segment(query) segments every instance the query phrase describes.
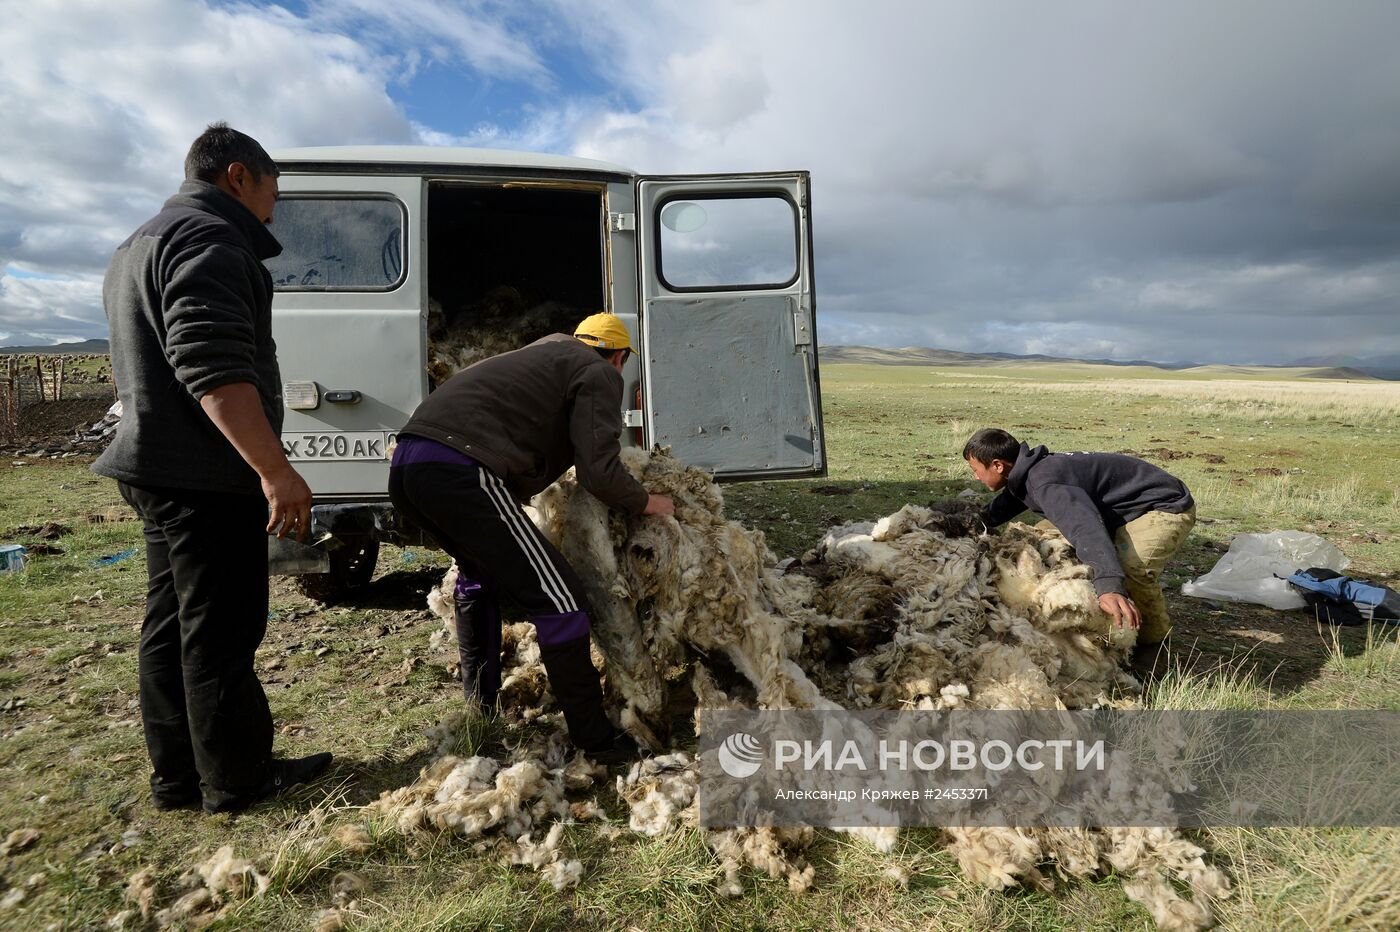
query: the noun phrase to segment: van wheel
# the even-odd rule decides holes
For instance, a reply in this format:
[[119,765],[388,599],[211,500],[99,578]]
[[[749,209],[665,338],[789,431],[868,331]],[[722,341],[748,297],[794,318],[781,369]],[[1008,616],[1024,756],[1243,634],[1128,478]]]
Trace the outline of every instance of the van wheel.
[[309,598],[323,603],[332,604],[342,601],[368,584],[373,575],[379,552],[379,542],[371,538],[360,540],[343,541],[342,545],[328,552],[330,571],[323,574],[307,574],[296,577],[298,589]]

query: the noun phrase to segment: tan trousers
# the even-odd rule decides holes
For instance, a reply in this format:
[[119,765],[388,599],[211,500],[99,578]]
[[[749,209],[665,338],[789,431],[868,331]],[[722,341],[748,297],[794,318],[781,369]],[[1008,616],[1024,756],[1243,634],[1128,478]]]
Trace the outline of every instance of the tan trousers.
[[[1151,511],[1118,529],[1114,535],[1117,554],[1125,574],[1125,588],[1141,614],[1141,625],[1137,639],[1139,645],[1154,644],[1163,640],[1170,632],[1171,625],[1161,584],[1161,573],[1170,559],[1181,547],[1196,522],[1195,506],[1181,514]],[[1035,526],[1047,530],[1057,530],[1049,521],[1041,521]]]

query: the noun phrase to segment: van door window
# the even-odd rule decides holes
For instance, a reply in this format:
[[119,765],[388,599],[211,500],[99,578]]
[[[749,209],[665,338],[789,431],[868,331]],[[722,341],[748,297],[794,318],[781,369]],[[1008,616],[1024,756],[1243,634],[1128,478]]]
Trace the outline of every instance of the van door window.
[[737,196],[689,196],[665,200],[658,206],[659,274],[666,288],[675,292],[741,289],[785,288],[798,278],[799,232],[796,207],[784,195],[764,194]]
[[285,197],[278,200],[270,230],[282,245],[283,253],[266,262],[277,291],[390,291],[403,281],[404,205],[392,198],[311,197]]

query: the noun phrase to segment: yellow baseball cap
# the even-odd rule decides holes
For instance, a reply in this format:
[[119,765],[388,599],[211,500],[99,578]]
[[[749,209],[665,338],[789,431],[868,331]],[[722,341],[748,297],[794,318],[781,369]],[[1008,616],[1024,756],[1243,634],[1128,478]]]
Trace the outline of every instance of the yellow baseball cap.
[[598,313],[585,318],[575,329],[573,336],[596,348],[611,350],[632,350],[630,335],[624,323],[616,315],[609,313]]

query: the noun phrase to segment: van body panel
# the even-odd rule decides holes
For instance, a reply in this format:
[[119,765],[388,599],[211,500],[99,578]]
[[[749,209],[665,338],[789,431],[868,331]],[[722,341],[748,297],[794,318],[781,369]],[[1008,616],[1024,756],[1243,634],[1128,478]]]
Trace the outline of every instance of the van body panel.
[[[387,443],[427,394],[424,284],[422,262],[422,178],[348,175],[324,176],[285,174],[280,178],[279,210],[290,210],[287,202],[308,198],[326,201],[387,198],[402,207],[403,225],[400,241],[402,275],[391,290],[279,290],[274,299],[273,331],[284,385],[314,382],[321,400],[313,410],[285,410],[282,438],[285,450],[320,501],[387,499]],[[327,392],[358,392],[358,401],[335,404],[324,399]]]
[[639,178],[637,203],[646,443],[669,446],[677,457],[726,479],[780,478],[825,475],[826,468],[817,367],[808,174],[799,172]]

